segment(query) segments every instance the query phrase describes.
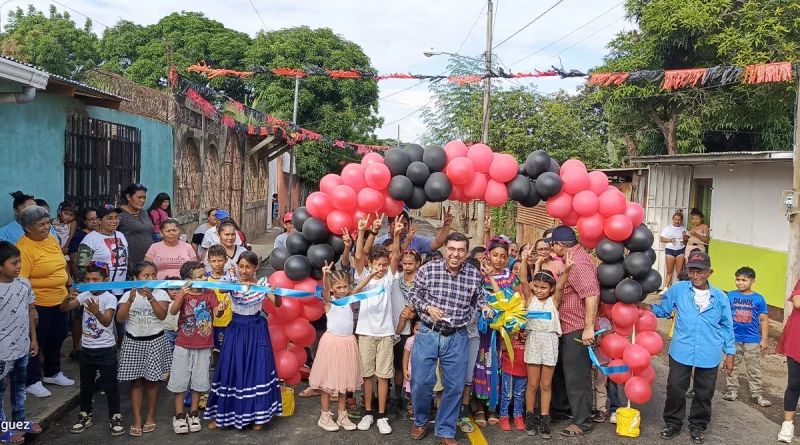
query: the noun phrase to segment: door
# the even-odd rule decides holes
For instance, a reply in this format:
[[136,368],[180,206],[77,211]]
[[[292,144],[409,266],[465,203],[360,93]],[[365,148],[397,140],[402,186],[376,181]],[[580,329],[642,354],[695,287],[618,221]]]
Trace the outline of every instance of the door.
[[654,243],[653,248],[656,252],[658,258],[654,267],[665,279],[666,268],[664,256],[664,245],[660,241],[660,234],[664,227],[671,223],[673,215],[677,209],[683,209],[687,219],[689,204],[693,170],[692,166],[650,166],[649,171],[647,205],[645,222],[654,235]]
[[[711,198],[713,187],[713,179],[701,178],[703,179],[694,179],[693,182],[692,199],[689,207],[699,209],[703,214],[705,223],[711,225]],[[686,225],[690,228],[691,221],[687,219]]]

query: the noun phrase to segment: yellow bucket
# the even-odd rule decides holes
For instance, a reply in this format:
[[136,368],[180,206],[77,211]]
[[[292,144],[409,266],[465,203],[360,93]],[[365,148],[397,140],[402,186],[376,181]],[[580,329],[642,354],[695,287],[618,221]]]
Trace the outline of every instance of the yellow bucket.
[[621,407],[616,411],[617,419],[616,434],[623,437],[635,438],[640,436],[640,432],[641,416],[638,410],[631,408]]
[[295,410],[295,393],[293,388],[282,386],[281,391],[282,407],[283,417],[288,417],[293,415]]

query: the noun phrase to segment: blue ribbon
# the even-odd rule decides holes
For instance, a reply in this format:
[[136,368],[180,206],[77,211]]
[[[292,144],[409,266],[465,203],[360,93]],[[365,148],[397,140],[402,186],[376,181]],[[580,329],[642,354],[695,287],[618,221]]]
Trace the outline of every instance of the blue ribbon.
[[[629,370],[629,365],[623,365],[619,366],[605,367],[601,366],[597,358],[592,346],[587,346],[587,347],[590,358],[595,367],[599,370],[605,375],[628,372]],[[608,329],[604,328],[594,333],[595,337],[601,334]]]
[[529,311],[527,314],[527,319],[541,319],[550,320],[552,319],[552,315],[550,312],[538,311]]

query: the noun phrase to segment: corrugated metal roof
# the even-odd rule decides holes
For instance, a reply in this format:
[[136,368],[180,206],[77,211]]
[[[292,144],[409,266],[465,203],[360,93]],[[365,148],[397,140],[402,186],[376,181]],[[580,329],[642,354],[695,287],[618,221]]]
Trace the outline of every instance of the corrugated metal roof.
[[648,156],[634,157],[630,158],[630,163],[649,164],[677,164],[692,165],[705,164],[728,163],[792,161],[793,157],[793,151],[751,151],[747,152],[719,152]]
[[50,78],[62,83],[70,85],[80,89],[82,93],[91,95],[94,94],[101,97],[119,100],[128,102],[130,99],[107,92],[80,82],[55,74],[46,71],[34,65],[4,55],[0,55],[0,59],[4,59],[33,68],[48,74]]

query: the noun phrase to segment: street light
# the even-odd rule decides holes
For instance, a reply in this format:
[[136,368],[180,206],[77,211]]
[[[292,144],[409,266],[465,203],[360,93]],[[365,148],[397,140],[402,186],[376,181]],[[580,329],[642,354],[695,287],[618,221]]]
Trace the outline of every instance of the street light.
[[13,0],[7,0],[2,3],[0,3],[0,33],[2,33],[2,7],[6,4],[12,1]]
[[446,55],[454,57],[459,58],[480,62],[484,60],[485,54],[482,54],[478,57],[470,57],[462,55],[455,53],[444,52],[434,51],[424,51],[423,54],[426,57],[431,57],[435,56]]

